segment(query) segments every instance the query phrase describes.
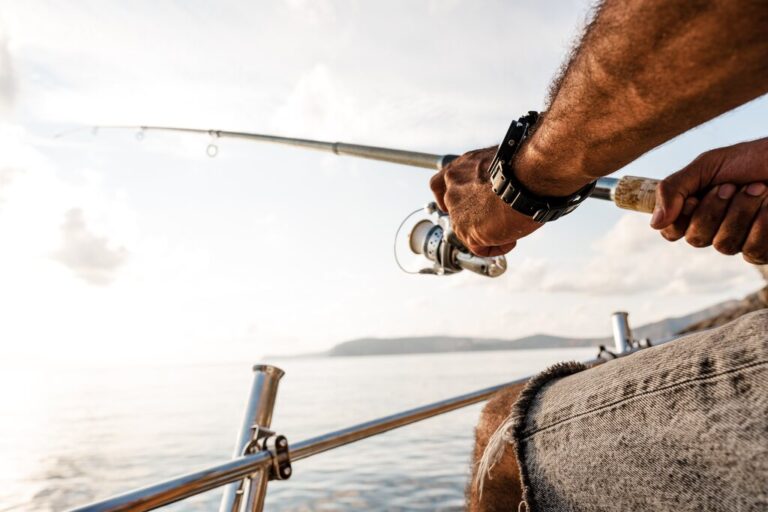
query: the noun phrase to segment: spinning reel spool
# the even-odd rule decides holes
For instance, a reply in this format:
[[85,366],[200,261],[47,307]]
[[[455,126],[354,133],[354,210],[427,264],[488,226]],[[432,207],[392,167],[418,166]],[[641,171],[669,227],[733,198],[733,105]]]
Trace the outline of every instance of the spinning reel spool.
[[407,220],[417,213],[422,212],[429,217],[418,221],[410,230],[407,238],[410,251],[414,254],[423,256],[432,263],[431,266],[422,268],[417,271],[408,271],[401,265],[395,248],[395,257],[400,268],[407,273],[429,274],[436,275],[447,275],[466,270],[488,277],[497,277],[503,274],[507,268],[507,262],[505,256],[485,257],[476,256],[469,251],[456,236],[451,227],[450,217],[439,209],[436,203],[430,202],[424,208],[414,212],[405,219],[398,230],[398,234]]

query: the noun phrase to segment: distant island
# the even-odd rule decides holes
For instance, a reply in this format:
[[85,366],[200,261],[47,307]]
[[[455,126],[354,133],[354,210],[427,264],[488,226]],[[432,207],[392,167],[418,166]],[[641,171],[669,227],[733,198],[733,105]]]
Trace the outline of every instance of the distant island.
[[[442,336],[383,338],[362,338],[344,342],[336,345],[328,351],[294,356],[267,356],[272,358],[334,357],[390,355],[503,350],[576,348],[585,347],[596,347],[600,345],[612,345],[611,337],[599,338],[589,338],[567,337],[544,334],[537,334],[511,340],[504,339]],[[739,301],[727,301],[694,313],[679,317],[674,317],[641,326],[633,329],[634,337],[638,339],[647,338],[655,340],[666,338],[678,333],[693,324],[719,314],[735,305]]]

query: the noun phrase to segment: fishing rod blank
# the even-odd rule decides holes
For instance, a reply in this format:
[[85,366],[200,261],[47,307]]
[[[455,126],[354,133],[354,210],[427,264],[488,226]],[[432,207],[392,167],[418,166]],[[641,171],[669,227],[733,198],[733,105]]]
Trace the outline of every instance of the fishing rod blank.
[[[416,224],[408,236],[408,244],[412,252],[423,256],[430,262],[430,266],[414,272],[410,272],[401,265],[397,253],[397,233],[395,240],[395,260],[402,270],[411,273],[447,275],[466,270],[489,277],[498,277],[506,271],[507,264],[505,256],[485,257],[472,254],[456,236],[452,229],[449,215],[439,211],[436,204],[431,203],[423,210],[429,215],[436,214],[436,222],[425,219]],[[234,138],[300,147],[326,152],[435,170],[440,170],[459,156],[450,154],[442,155],[363,145],[295,138],[245,132],[160,126],[106,126],[95,128],[120,129],[138,129],[137,138],[141,139],[148,130],[184,133],[207,134],[214,138]],[[620,179],[604,178],[599,179],[590,197],[610,201],[621,208],[649,213],[653,211],[657,180],[627,176]],[[212,143],[207,148],[208,156],[216,156],[219,147]]]
[[187,133],[207,134],[216,138],[234,138],[273,143],[333,153],[337,155],[343,155],[388,162],[415,167],[439,170],[449,162],[457,157],[457,155],[438,155],[426,153],[339,142],[330,142],[244,132],[173,127],[153,126],[100,126],[96,129],[128,129],[144,131],[163,131]]
[[[437,170],[441,170],[459,155],[447,154],[443,155],[372,146],[353,144],[342,142],[331,142],[254,133],[233,131],[160,126],[101,126],[96,129],[127,129],[145,131],[162,131],[184,133],[206,134],[216,138],[234,138],[272,143],[316,150],[335,154],[388,162],[415,167]],[[655,204],[655,190],[659,180],[641,177],[626,176],[621,178],[600,178],[590,197],[612,202],[623,209],[647,213],[651,213]],[[209,156],[215,156],[216,152],[209,152]]]

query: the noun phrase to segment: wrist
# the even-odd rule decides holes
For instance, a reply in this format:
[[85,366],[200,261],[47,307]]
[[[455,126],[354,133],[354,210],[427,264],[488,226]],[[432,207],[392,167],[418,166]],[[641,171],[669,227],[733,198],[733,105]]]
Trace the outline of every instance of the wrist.
[[[528,134],[536,123],[539,113],[531,111],[511,124],[499,147],[489,168],[492,191],[514,210],[540,223],[551,222],[575,210],[594,190],[596,183],[590,179],[571,191],[570,186],[576,181],[561,176],[542,187],[537,187],[540,191],[528,187],[521,181],[517,171],[519,157],[529,138]],[[537,146],[531,145],[522,158],[522,169],[529,169],[527,162],[536,162]],[[530,182],[540,184],[538,168],[534,166],[529,167],[537,172],[531,176],[538,178]]]
[[582,170],[583,159],[576,152],[571,150],[567,151],[567,160],[560,156],[565,152],[549,150],[543,142],[542,130],[537,130],[520,150],[515,159],[514,170],[516,178],[529,190],[535,194],[546,197],[564,197],[574,193],[595,179]]

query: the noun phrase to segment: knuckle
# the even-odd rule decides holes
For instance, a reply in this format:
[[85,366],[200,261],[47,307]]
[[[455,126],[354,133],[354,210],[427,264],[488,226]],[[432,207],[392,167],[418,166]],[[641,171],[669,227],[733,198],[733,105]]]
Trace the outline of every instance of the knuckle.
[[745,250],[742,255],[744,260],[749,263],[757,265],[763,265],[768,263],[768,254],[763,254],[757,253],[750,251]]
[[467,158],[472,158],[477,157],[483,154],[486,150],[485,148],[481,148],[479,149],[475,149],[468,152],[463,155]]
[[744,230],[748,231],[754,217],[753,212],[745,208],[739,208],[728,212],[728,214],[724,222],[732,229],[737,230]]
[[449,186],[457,181],[460,171],[458,166],[454,166],[444,170],[444,179],[446,186]]
[[704,152],[697,156],[691,163],[688,167],[695,167],[705,165],[707,165],[714,160],[718,159],[721,153],[721,148],[715,148]]
[[748,244],[743,247],[742,255],[744,259],[750,263],[761,265],[768,264],[768,246],[764,247],[759,246],[755,244]]
[[727,255],[734,255],[738,253],[740,248],[739,248],[737,243],[733,239],[729,238],[723,238],[715,241],[713,245],[716,250],[721,253]]
[[689,166],[675,172],[671,174],[665,178],[660,182],[658,186],[663,194],[669,194],[676,190],[685,179],[685,178],[691,171]]
[[503,245],[510,242],[510,240],[500,237],[495,236],[493,233],[485,232],[476,232],[475,238],[478,242],[485,246],[498,246]]
[[761,196],[752,196],[747,191],[748,186],[743,186],[734,197],[729,210],[729,216],[733,210],[733,215],[737,216],[739,221],[751,221],[757,213],[765,197]]
[[706,247],[710,245],[710,241],[709,241],[698,235],[686,235],[686,242],[690,245],[697,248],[702,248]]
[[680,234],[670,230],[665,229],[660,232],[662,237],[666,240],[672,242],[674,242],[680,239]]
[[693,159],[689,165],[688,168],[699,165],[707,161],[711,156],[711,149],[700,154]]
[[516,246],[518,242],[514,241],[509,243],[502,246],[502,252],[505,253],[512,251]]
[[709,174],[708,170],[712,168],[714,164],[720,157],[718,156],[717,149],[706,151],[700,154],[684,167],[670,176],[669,180],[674,183],[682,183],[689,180],[693,177],[705,175]]
[[443,180],[442,171],[441,171],[431,177],[429,184],[433,192],[437,192],[443,189]]
[[463,242],[468,243],[473,241],[471,237],[468,229],[467,224],[461,216],[456,215],[452,215],[452,229],[455,235]]
[[462,194],[453,189],[448,188],[444,195],[444,199],[447,205],[456,205],[460,203],[462,198]]
[[713,233],[716,232],[722,221],[722,217],[723,209],[711,204],[708,207],[701,209],[697,217],[693,221],[698,229]]
[[469,244],[468,249],[474,254],[478,256],[487,256],[489,252],[489,248],[487,247],[474,244]]

